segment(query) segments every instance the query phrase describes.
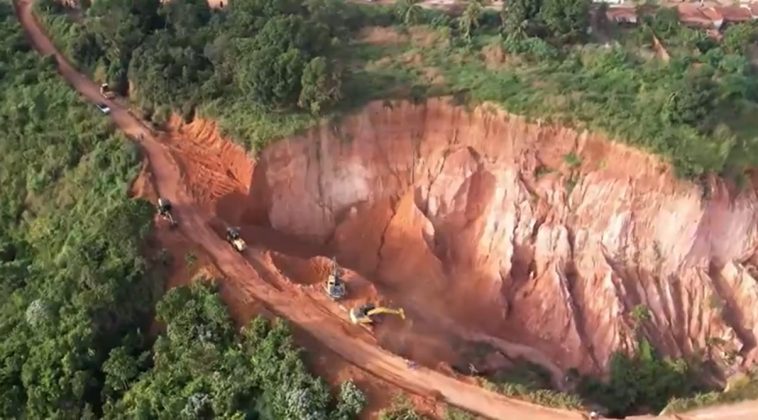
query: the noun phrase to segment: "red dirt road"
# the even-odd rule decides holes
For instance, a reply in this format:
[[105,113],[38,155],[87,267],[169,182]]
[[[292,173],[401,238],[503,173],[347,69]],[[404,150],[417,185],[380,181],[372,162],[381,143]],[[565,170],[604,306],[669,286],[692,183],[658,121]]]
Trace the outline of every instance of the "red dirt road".
[[30,41],[39,52],[56,57],[60,74],[83,96],[90,102],[105,102],[111,109],[110,118],[124,133],[138,141],[149,163],[158,193],[175,203],[180,232],[205,249],[226,277],[227,286],[236,290],[244,301],[255,300],[263,303],[269,310],[285,318],[349,362],[386,381],[415,394],[436,398],[478,414],[494,419],[525,418],[537,420],[583,418],[579,412],[555,410],[507,398],[426,368],[409,369],[405,360],[376,346],[368,333],[325,311],[295,289],[283,291],[262,279],[260,273],[269,278],[277,274],[269,272],[261,273],[252,267],[265,270],[265,265],[260,262],[260,252],[252,249],[244,256],[237,254],[207,223],[209,217],[196,208],[183,185],[180,170],[167,149],[145,123],[116,102],[101,99],[97,85],[71,66],[56,49],[33,15],[31,0],[20,0],[15,3],[19,19]]

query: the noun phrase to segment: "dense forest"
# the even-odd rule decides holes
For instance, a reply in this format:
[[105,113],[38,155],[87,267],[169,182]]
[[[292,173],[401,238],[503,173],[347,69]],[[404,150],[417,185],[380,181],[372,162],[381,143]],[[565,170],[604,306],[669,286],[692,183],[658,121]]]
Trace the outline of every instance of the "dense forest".
[[[211,281],[198,281],[192,286],[172,290],[162,297],[162,259],[143,256],[145,241],[150,232],[153,210],[148,202],[128,199],[128,185],[139,169],[140,155],[95,108],[85,104],[56,74],[53,63],[30,50],[8,4],[0,3],[0,138],[0,334],[0,418],[168,418],[353,419],[366,402],[362,392],[350,382],[344,383],[334,397],[323,381],[309,374],[285,324],[256,318],[238,334]],[[155,317],[166,327],[157,338],[145,333]]]

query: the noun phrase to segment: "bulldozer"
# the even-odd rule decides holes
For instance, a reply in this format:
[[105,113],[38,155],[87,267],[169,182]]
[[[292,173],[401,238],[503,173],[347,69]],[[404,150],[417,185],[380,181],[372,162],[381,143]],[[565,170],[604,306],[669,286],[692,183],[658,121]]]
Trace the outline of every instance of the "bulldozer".
[[104,83],[100,85],[100,95],[107,99],[113,99],[115,98],[115,94],[110,88],[108,84],[109,83]]
[[330,272],[327,277],[326,281],[324,285],[324,290],[331,299],[336,301],[346,297],[346,286],[341,277],[341,271],[336,261],[336,258],[332,258],[332,264]]
[[245,242],[240,235],[239,228],[233,227],[228,227],[226,231],[226,239],[232,246],[236,250],[241,253],[248,247]]
[[172,205],[168,199],[163,198],[159,198],[157,206],[159,215],[164,219],[169,222],[170,227],[176,227],[177,222],[173,215],[172,210]]
[[382,314],[390,314],[399,316],[401,319],[405,319],[405,314],[403,308],[395,309],[386,307],[378,306],[372,303],[367,303],[362,305],[352,308],[349,313],[352,324],[355,324],[371,326],[376,322],[375,317]]

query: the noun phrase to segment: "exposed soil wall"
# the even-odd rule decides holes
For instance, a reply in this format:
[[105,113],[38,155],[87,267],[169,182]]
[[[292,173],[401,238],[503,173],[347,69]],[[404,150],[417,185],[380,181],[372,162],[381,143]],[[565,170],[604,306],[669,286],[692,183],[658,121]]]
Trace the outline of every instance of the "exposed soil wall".
[[[382,292],[422,315],[446,325],[529,346],[564,370],[575,366],[584,372],[603,372],[613,351],[634,349],[636,324],[662,350],[671,356],[703,352],[726,365],[742,362],[738,354],[752,358],[758,324],[758,289],[754,275],[758,199],[752,187],[731,193],[720,180],[710,182],[707,200],[700,186],[677,180],[668,166],[655,158],[597,136],[549,124],[532,123],[485,106],[470,111],[441,98],[417,105],[406,102],[374,102],[357,114],[276,143],[263,152],[255,166],[241,149],[226,143],[202,120],[185,127],[175,120],[173,126],[210,140],[198,144],[218,157],[218,163],[184,161],[216,173],[212,176],[189,170],[188,180],[199,196],[208,188],[207,205],[230,223],[270,225],[274,230],[319,244],[323,253],[334,252],[341,262],[377,284]],[[632,317],[632,308],[641,304],[650,309],[649,322]]]

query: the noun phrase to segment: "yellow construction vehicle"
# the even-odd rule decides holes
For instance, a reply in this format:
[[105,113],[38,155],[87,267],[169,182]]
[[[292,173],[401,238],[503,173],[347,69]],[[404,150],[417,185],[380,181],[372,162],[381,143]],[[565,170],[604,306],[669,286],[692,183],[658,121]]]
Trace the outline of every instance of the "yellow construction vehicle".
[[336,261],[336,258],[332,258],[332,263],[331,270],[327,277],[324,287],[325,291],[330,298],[336,301],[346,297],[346,286],[341,277],[341,271]]
[[110,89],[108,83],[104,83],[100,85],[100,93],[103,97],[107,99],[111,99],[115,98],[115,93]]
[[401,319],[405,319],[405,314],[403,308],[395,309],[379,306],[372,303],[368,303],[357,307],[352,308],[349,313],[351,321],[355,324],[369,325],[373,325],[375,321],[374,317],[378,315],[385,314],[398,315]]
[[241,237],[238,228],[229,227],[226,231],[226,239],[232,246],[236,250],[241,253],[245,250],[247,246],[245,242]]

